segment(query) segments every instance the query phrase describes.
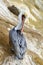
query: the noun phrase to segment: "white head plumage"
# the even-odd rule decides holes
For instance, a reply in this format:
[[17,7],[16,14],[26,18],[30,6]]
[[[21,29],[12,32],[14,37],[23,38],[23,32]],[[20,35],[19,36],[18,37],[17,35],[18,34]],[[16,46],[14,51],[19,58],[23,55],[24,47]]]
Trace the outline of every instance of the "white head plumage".
[[18,30],[20,30],[22,27],[22,15],[25,15],[26,16],[25,23],[28,18],[29,18],[30,14],[29,9],[27,13],[27,10],[23,9],[22,9],[19,15],[18,16],[18,22],[19,22],[15,29]]

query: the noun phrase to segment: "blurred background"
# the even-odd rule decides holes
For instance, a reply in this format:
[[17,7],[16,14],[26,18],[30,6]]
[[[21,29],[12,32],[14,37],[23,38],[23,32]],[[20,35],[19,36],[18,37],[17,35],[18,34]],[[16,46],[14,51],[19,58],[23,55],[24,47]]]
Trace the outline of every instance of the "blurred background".
[[[0,65],[43,65],[43,0],[0,0]],[[18,22],[17,23],[18,19],[18,16],[14,14],[11,12],[10,11],[8,8],[10,6],[11,6],[14,5],[18,10],[19,11],[24,10],[22,9],[26,10],[27,13],[29,17],[28,20],[26,20],[24,27],[24,32],[23,33],[26,39],[27,45],[27,51],[23,60],[19,60],[15,59],[14,54],[11,53],[9,45],[9,33],[10,29],[11,29],[15,26],[16,26]],[[15,13],[17,13],[16,11]]]

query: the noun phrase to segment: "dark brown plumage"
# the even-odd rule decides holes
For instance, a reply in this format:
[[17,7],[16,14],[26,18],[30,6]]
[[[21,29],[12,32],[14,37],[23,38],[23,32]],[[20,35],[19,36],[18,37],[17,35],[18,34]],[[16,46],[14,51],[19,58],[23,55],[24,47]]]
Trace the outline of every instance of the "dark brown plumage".
[[8,9],[14,14],[18,16],[19,14],[19,10],[13,5],[11,6],[9,6]]

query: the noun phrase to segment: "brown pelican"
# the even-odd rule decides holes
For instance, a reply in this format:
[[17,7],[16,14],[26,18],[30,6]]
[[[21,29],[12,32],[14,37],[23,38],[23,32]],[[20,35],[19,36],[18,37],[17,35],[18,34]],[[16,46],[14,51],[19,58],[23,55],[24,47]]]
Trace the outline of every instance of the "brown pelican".
[[23,59],[25,53],[27,48],[26,42],[25,38],[23,34],[23,30],[24,22],[26,18],[25,14],[22,12],[21,12],[18,17],[18,23],[19,21],[18,25],[11,30],[10,29],[9,36],[10,42],[10,46],[13,51],[18,59]]

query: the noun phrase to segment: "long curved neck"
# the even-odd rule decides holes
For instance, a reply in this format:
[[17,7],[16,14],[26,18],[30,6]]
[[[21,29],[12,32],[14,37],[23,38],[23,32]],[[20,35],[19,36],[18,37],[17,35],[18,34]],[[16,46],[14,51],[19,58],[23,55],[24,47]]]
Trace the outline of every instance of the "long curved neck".
[[22,28],[22,21],[19,21],[18,25],[15,27],[15,30],[21,30]]
[[15,30],[21,30],[23,28],[23,24],[24,24],[22,20],[22,13],[20,13],[18,17],[18,24],[15,28]]

